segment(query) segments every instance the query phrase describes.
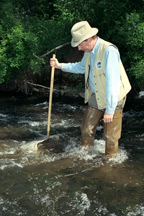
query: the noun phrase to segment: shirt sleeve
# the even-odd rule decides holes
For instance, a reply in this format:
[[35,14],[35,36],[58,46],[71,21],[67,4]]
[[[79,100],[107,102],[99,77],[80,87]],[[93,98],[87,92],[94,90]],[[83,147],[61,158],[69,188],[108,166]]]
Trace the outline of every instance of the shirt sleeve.
[[85,72],[85,57],[83,56],[82,60],[80,62],[72,63],[62,63],[62,67],[61,70],[65,72],[68,72],[78,74],[84,74]]
[[107,100],[106,110],[105,112],[109,114],[114,114],[114,112],[118,102],[118,99],[120,91],[120,69],[119,65],[120,57],[118,49],[113,46],[109,46],[106,50],[105,57],[105,63],[106,81],[106,102]]

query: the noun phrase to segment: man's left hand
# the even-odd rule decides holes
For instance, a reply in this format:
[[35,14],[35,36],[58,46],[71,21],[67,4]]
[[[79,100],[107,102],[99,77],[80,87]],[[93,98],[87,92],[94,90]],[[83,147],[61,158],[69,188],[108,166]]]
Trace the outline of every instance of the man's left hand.
[[113,121],[113,114],[110,114],[104,113],[104,118],[103,119],[104,123],[109,123]]

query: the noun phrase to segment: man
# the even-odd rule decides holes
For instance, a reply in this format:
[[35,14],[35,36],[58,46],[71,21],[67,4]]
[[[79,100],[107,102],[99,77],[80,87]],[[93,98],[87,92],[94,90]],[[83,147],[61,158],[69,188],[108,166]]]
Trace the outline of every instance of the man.
[[103,117],[104,125],[104,135],[106,142],[105,155],[109,157],[116,153],[118,149],[118,141],[121,136],[122,122],[122,115],[127,93],[130,91],[131,87],[124,68],[121,61],[119,52],[116,46],[102,39],[97,36],[98,30],[97,28],[92,28],[87,21],[82,21],[77,23],[72,27],[71,32],[72,36],[71,45],[73,47],[78,47],[78,50],[84,51],[84,56],[80,62],[72,63],[59,63],[57,59],[51,58],[50,61],[50,65],[62,70],[62,71],[80,74],[85,74],[85,103],[89,102],[88,103],[88,107],[85,114],[83,122],[81,126],[82,145],[84,146],[93,145],[95,137],[96,128],[101,118]]

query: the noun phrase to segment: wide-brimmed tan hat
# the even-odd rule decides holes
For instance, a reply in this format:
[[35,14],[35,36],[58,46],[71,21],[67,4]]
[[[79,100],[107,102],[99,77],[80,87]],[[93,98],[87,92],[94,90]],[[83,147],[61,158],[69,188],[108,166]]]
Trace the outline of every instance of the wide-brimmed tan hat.
[[73,47],[77,47],[80,43],[89,38],[97,34],[98,33],[98,29],[96,28],[92,28],[87,21],[82,21],[77,23],[72,27],[71,32],[72,36],[71,45]]

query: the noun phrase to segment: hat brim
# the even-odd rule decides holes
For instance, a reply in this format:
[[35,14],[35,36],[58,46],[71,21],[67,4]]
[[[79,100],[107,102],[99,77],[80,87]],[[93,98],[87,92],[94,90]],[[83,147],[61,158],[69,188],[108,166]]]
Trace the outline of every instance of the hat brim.
[[76,47],[85,40],[86,40],[91,37],[92,37],[98,33],[98,29],[96,28],[92,28],[90,32],[89,32],[84,36],[80,39],[82,40],[76,41],[74,41],[72,37],[71,43],[71,46],[74,47]]

